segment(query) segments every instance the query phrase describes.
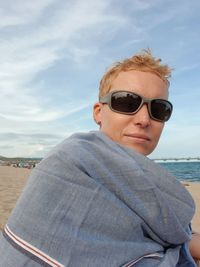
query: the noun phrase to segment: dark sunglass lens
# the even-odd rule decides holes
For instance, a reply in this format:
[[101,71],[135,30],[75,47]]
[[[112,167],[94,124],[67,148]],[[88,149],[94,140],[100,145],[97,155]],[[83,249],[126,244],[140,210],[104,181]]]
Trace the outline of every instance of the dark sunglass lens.
[[172,106],[169,102],[164,100],[160,100],[156,99],[157,100],[152,100],[151,105],[151,113],[154,118],[161,121],[166,121],[170,118],[172,111]]
[[132,93],[124,92],[117,92],[112,95],[111,104],[113,110],[124,113],[132,113],[136,111],[139,107],[141,103],[141,98],[138,96]]

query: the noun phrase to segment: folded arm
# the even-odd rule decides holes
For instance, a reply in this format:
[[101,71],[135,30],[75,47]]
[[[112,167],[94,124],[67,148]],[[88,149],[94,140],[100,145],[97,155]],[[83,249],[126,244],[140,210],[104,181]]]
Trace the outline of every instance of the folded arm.
[[194,232],[192,235],[192,239],[190,241],[189,246],[190,252],[193,258],[196,259],[200,260],[200,233]]

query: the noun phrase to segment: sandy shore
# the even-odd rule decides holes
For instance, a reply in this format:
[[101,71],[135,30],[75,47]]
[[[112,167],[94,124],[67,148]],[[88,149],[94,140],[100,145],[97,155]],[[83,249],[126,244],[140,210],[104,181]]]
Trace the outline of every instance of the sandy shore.
[[[20,168],[8,167],[4,166],[0,166],[0,229],[2,229],[6,222],[8,217],[16,202],[21,192],[29,174],[30,174],[31,170]],[[191,183],[185,182],[184,184],[186,188],[192,195],[195,201],[196,205],[196,212],[192,222],[193,228],[196,231],[200,232],[200,183]]]
[[30,174],[31,170],[22,168],[17,168],[4,166],[0,166],[0,229],[2,229],[6,222],[11,211],[14,207],[17,200],[23,188],[29,174]]
[[190,193],[192,195],[196,205],[196,211],[192,221],[192,226],[193,230],[199,232],[200,234],[200,183],[190,183],[186,182],[184,183],[186,187],[186,188]]

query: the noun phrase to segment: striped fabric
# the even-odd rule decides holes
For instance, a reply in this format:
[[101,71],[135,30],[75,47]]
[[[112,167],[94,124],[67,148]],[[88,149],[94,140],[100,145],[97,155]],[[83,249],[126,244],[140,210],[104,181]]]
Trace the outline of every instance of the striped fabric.
[[40,250],[33,246],[29,243],[24,240],[15,234],[11,230],[8,226],[9,225],[6,225],[3,233],[6,239],[19,250],[25,254],[29,254],[32,259],[38,262],[39,261],[43,266],[60,267],[64,267],[64,265],[60,263]]
[[155,253],[150,253],[152,254],[148,254],[138,258],[139,259],[135,259],[131,261],[130,261],[121,267],[131,267],[133,266],[138,262],[144,258],[162,258],[163,256],[163,254]]

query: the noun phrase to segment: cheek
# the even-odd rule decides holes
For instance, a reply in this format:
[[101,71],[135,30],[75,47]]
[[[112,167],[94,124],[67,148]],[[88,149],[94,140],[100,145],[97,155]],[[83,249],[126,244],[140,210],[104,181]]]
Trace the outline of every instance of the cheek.
[[102,110],[101,123],[102,128],[100,129],[105,130],[109,132],[112,132],[113,135],[120,135],[121,132],[125,127],[127,123],[125,119],[124,115],[117,113],[116,113],[112,111],[107,108],[106,108]]
[[164,125],[162,124],[157,124],[156,122],[156,126],[155,124],[152,131],[151,130],[152,141],[150,145],[147,149],[147,151],[144,151],[146,152],[142,154],[147,155],[148,155],[152,153],[156,147],[159,141]]
[[155,142],[159,142],[158,141],[161,135],[162,131],[164,127],[164,124],[158,122],[158,123],[155,124],[154,128],[154,132]]
[[103,110],[102,108],[101,115],[101,122],[102,128],[106,128],[111,124],[113,120],[112,121],[112,117],[109,111],[110,110],[108,110],[104,108]]

